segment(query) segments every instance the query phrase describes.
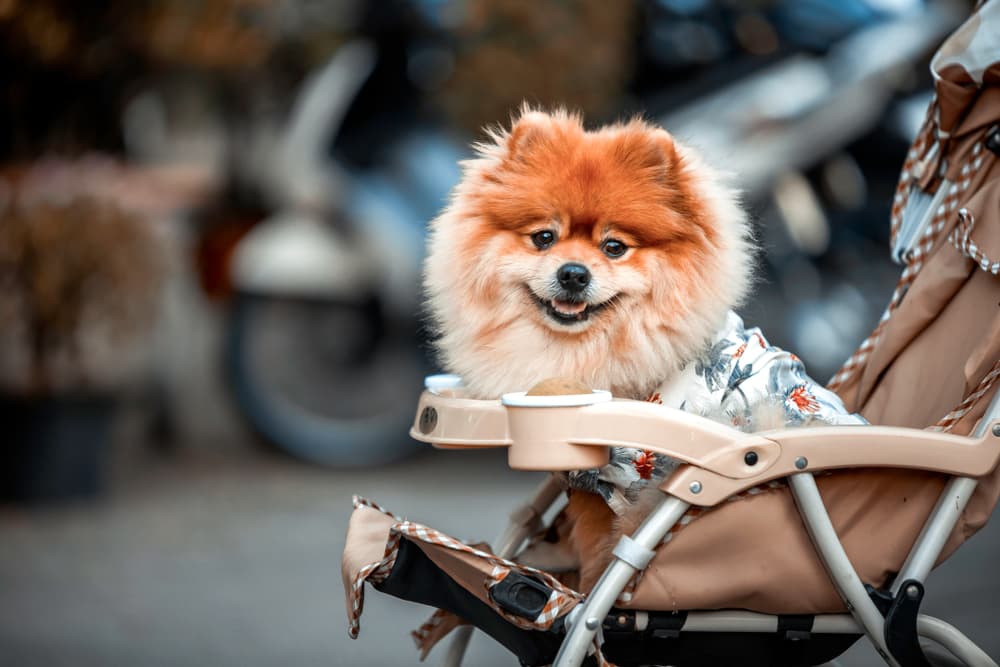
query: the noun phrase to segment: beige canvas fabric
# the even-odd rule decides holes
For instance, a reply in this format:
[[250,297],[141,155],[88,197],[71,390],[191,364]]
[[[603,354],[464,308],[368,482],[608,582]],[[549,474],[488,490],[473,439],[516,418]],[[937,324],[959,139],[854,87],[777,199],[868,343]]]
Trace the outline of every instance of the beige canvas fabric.
[[[967,410],[949,428],[955,434],[969,434],[983,413],[997,385],[968,402],[996,372],[1000,353],[1000,278],[993,269],[1000,256],[1000,160],[985,144],[986,135],[1000,120],[1000,44],[996,44],[1000,2],[992,0],[945,42],[933,63],[938,100],[922,135],[939,144],[937,158],[923,163],[917,186],[931,194],[944,183],[959,184],[940,219],[941,227],[929,236],[922,264],[878,336],[871,353],[837,389],[848,407],[876,424],[923,428],[934,426],[965,401]],[[787,489],[779,489],[723,506],[700,517],[662,549],[639,584],[627,606],[652,609],[697,609],[733,607],[776,613],[840,612],[844,606],[817,558]],[[817,481],[839,537],[863,581],[879,586],[900,567],[947,480],[938,474],[897,470],[869,470],[832,474]],[[942,560],[986,523],[1000,495],[1000,468],[983,479],[942,554]],[[968,235],[978,253],[959,247],[952,235],[964,222],[973,221]]]
[[[844,611],[844,605],[816,554],[788,489],[778,489],[726,504],[701,516],[660,550],[638,584],[630,600],[620,603],[624,607],[655,610],[739,608],[768,613],[820,613]],[[817,481],[840,540],[863,581],[880,586],[902,563],[943,485],[935,476],[924,473],[887,478],[880,471],[861,471],[831,475]]]
[[[944,164],[944,179],[952,183],[968,182],[935,242],[928,259],[885,327],[868,362],[838,389],[849,409],[858,410],[874,423],[923,428],[934,424],[983,385],[997,371],[1000,358],[1000,278],[997,273],[1000,256],[1000,159],[987,144],[987,137],[1000,121],[1000,48],[998,41],[1000,4],[995,0],[986,4],[949,38],[932,61],[938,104],[928,128],[939,145],[937,158],[926,165],[918,185],[929,192],[941,186],[939,167]],[[944,558],[986,523],[1000,495],[1000,469],[982,479],[945,551]],[[968,406],[970,411],[955,422],[950,431],[961,434],[970,433],[996,390],[996,383]],[[955,237],[962,237],[963,227],[968,230],[968,243],[956,248]],[[981,158],[980,168],[962,173]],[[896,479],[889,473],[882,473],[886,480]]]
[[375,506],[358,502],[357,497],[354,504],[355,508],[349,520],[347,538],[342,557],[342,579],[344,587],[349,636],[357,638],[359,628],[359,621],[363,608],[365,583],[384,562],[391,539],[391,530],[397,519]]

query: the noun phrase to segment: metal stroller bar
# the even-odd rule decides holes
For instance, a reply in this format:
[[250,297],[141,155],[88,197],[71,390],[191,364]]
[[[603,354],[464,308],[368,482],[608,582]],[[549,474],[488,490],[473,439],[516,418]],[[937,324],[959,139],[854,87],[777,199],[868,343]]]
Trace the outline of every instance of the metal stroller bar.
[[[790,486],[810,535],[835,585],[847,604],[852,614],[817,616],[817,630],[822,626],[824,632],[843,633],[864,632],[888,665],[899,667],[899,663],[889,654],[884,637],[884,620],[854,569],[833,528],[812,474],[800,473],[789,477]],[[607,615],[621,591],[637,569],[617,557],[605,572],[584,604],[573,611],[568,620],[569,629],[553,667],[574,667],[582,662],[593,645],[602,621]],[[921,614],[918,619],[918,634],[942,645],[965,664],[976,667],[997,667],[996,663],[981,649],[954,627],[936,618]],[[777,617],[747,612],[698,612],[682,629],[686,631],[771,631]],[[631,538],[644,547],[653,549],[690,506],[674,497],[665,497]],[[992,413],[988,413],[984,420],[992,420]]]
[[917,626],[920,636],[925,637],[943,646],[965,664],[974,667],[997,667],[996,663],[978,646],[952,625],[937,618],[925,615],[919,615],[917,622]]
[[[800,473],[789,478],[793,493],[809,532],[834,582],[855,618],[889,665],[899,666],[890,656],[885,644],[882,615],[870,599],[841,545],[824,506],[813,477],[810,473]],[[601,578],[585,603],[575,615],[575,619],[554,663],[554,667],[569,667],[579,665],[592,645],[600,624],[636,569],[620,559],[616,559]],[[643,524],[632,539],[649,548],[655,547],[689,506],[676,498],[666,497]]]
[[884,618],[869,596],[838,538],[813,477],[812,473],[800,473],[789,477],[789,484],[810,536],[827,570],[851,613],[862,627],[880,655],[888,665],[899,667],[887,648],[884,633]]
[[[885,662],[894,667],[899,667],[886,646],[883,615],[870,598],[841,544],[833,527],[812,473],[789,475],[789,483],[809,533],[833,581],[853,615]],[[599,581],[586,602],[578,612],[556,659],[554,667],[574,666],[581,663],[592,644],[602,621],[636,569],[617,556]],[[958,477],[950,481],[927,522],[896,581],[900,582],[915,579],[922,582],[933,567],[947,538],[976,487],[976,479]],[[972,665],[996,665],[989,657],[955,628],[931,617],[921,616],[918,627],[929,638],[939,642],[958,657]],[[688,507],[684,501],[668,496],[654,511],[632,538],[646,548],[654,548]],[[977,438],[982,437],[991,422],[1000,416],[1000,394],[996,394],[972,435]],[[682,506],[675,518],[672,514]]]
[[[605,571],[585,602],[574,615],[575,620],[571,625],[552,667],[574,667],[583,661],[603,620],[608,614],[619,594],[638,569],[618,555],[616,550],[615,558]],[[650,514],[637,529],[631,539],[640,547],[651,550],[656,548],[666,534],[680,519],[691,505],[675,497],[666,497]]]
[[[936,563],[943,547],[977,486],[977,480],[966,477],[955,477],[948,482],[930,516],[921,531],[899,574],[893,583],[891,590],[894,595],[898,593],[902,582],[910,580],[925,581],[931,570]],[[1000,392],[996,392],[983,415],[971,435],[976,438],[982,437],[992,421],[1000,419]]]

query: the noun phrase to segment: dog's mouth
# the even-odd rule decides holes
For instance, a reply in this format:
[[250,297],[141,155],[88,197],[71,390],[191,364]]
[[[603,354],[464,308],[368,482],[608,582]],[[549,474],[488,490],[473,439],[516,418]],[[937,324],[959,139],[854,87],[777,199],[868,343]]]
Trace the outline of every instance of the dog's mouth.
[[576,300],[552,299],[542,299],[531,288],[526,289],[533,300],[546,314],[550,318],[557,323],[567,326],[587,321],[592,316],[607,308],[613,301],[615,297],[597,304],[591,304],[584,301]]

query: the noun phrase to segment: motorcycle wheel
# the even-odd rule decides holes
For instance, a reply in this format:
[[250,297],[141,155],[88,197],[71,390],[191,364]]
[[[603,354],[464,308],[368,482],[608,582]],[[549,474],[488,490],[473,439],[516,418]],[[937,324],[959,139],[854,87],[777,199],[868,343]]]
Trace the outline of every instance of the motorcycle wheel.
[[241,293],[235,297],[229,315],[226,348],[226,375],[239,409],[258,433],[275,446],[300,460],[332,467],[369,467],[395,461],[415,452],[419,446],[407,436],[427,366],[414,334],[416,326],[390,326],[374,297],[361,303],[345,303],[316,299],[274,297]]

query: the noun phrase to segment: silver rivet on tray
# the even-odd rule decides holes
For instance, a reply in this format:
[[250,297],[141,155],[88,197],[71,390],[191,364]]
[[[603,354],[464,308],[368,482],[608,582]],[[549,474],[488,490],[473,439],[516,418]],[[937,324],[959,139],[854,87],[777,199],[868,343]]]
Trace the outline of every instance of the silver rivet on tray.
[[1000,437],[1000,423],[996,423],[992,428],[992,432],[994,436]]
[[698,481],[693,481],[689,487],[691,493],[696,494],[700,493],[702,489],[702,484]]
[[801,470],[806,468],[808,464],[808,461],[806,457],[799,457],[795,460],[794,464],[797,469]]

